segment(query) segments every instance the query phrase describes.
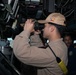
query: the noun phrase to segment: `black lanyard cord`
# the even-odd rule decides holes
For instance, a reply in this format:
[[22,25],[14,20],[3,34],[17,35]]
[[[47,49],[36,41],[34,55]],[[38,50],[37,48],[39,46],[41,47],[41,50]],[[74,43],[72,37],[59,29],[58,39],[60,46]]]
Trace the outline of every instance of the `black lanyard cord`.
[[56,60],[59,66],[60,67],[64,74],[65,75],[68,73],[68,70],[66,66],[62,60],[58,57],[57,57],[55,53],[52,49],[48,44],[47,42],[47,45],[50,49],[56,58]]
[[48,46],[54,55],[56,58],[57,56],[56,55],[50,46],[48,44]]
[[50,49],[56,58],[56,60],[58,63],[62,60],[58,57],[57,57],[55,53],[49,45],[50,44],[47,44]]

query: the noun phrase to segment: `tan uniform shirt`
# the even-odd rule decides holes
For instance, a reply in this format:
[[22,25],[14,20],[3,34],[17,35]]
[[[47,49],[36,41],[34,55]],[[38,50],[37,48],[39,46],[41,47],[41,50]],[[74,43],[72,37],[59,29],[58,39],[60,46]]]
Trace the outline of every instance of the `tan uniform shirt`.
[[40,39],[39,35],[33,34],[35,35],[31,35],[29,41],[31,46],[34,46],[39,47],[44,46],[41,39]]
[[[17,36],[16,37],[14,41],[14,43],[13,50],[16,57],[21,61],[26,64],[39,67],[42,67],[38,69],[38,73],[36,74],[41,75],[63,75],[63,73],[58,65],[57,61],[56,63],[56,58],[55,57],[51,51],[48,47],[45,49],[39,48],[35,46],[30,46],[28,42],[29,42],[29,38],[28,40],[30,33],[26,31],[24,31]],[[51,48],[52,48],[56,55],[62,59],[67,66],[67,60],[68,62],[67,55],[67,48],[63,41],[61,40],[63,39],[59,39],[55,41],[51,41],[49,44]]]

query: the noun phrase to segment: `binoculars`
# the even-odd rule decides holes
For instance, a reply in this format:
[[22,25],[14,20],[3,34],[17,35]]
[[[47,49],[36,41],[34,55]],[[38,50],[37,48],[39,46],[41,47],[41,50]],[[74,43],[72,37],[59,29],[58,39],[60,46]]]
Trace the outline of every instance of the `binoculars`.
[[38,21],[37,20],[33,20],[34,24],[34,28],[36,32],[38,30],[42,31],[43,28],[44,30],[44,24],[38,23]]

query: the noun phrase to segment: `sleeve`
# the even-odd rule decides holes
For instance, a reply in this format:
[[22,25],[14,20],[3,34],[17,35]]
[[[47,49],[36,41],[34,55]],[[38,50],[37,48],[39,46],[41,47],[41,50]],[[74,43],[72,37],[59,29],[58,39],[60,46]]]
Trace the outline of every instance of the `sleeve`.
[[[49,67],[50,64],[51,66],[51,62],[55,61],[54,58],[54,57],[50,50],[49,49],[45,49],[39,48],[35,46],[30,46],[29,41],[29,34],[30,36],[29,32],[25,31],[23,31],[23,32],[16,36],[16,38],[14,40],[13,50],[16,57],[22,62],[29,65],[40,67]],[[51,56],[50,57],[50,55],[51,55]]]
[[30,45],[33,46],[39,47],[44,46],[42,41],[40,37],[38,36],[40,35],[35,34],[33,35],[31,35],[30,38]]

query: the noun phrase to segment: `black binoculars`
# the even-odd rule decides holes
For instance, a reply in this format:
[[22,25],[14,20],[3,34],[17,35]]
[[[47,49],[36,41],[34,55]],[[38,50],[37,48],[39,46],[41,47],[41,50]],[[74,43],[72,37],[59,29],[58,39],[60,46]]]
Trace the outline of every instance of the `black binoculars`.
[[44,24],[38,23],[38,21],[37,20],[33,20],[34,24],[34,28],[36,32],[38,30],[42,31],[43,28],[44,30]]

